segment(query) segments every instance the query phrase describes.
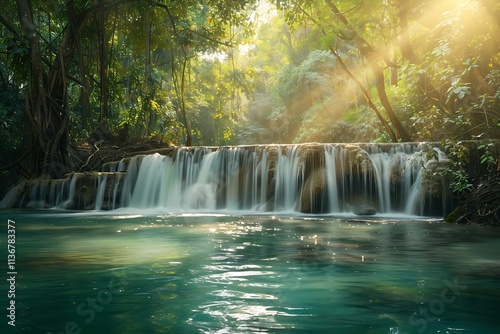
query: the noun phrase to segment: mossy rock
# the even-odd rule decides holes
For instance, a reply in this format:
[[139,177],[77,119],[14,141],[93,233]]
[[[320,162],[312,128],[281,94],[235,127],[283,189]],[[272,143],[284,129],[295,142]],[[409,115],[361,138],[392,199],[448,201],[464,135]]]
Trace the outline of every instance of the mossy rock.
[[456,208],[444,217],[444,221],[448,223],[460,223],[463,219],[462,220],[464,213],[464,208],[460,206]]
[[422,181],[422,187],[423,191],[426,196],[434,196],[438,197],[442,196],[444,190],[449,189],[449,184],[448,180],[444,176],[444,171],[448,168],[450,163],[449,160],[441,160],[439,161],[429,161],[425,167],[426,169],[423,174]]

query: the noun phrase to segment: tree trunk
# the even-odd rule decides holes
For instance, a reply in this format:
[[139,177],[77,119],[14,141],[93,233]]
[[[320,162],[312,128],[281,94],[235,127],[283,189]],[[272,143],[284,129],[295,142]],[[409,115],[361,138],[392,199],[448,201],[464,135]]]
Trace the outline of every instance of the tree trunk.
[[354,75],[347,67],[343,60],[340,56],[337,51],[332,48],[334,47],[328,47],[337,60],[340,65],[349,76],[355,82],[362,93],[366,101],[370,107],[374,112],[393,142],[397,142],[398,138],[388,123],[383,117],[378,109],[371,99],[368,92],[361,82],[357,79]]
[[[401,53],[404,59],[413,64],[417,65],[421,63],[420,59],[414,51],[411,42],[409,30],[408,13],[410,5],[408,0],[398,0],[394,3],[398,14],[400,33],[398,40]],[[418,85],[421,91],[424,95],[423,101],[427,104],[428,108],[433,108],[434,105],[442,106],[441,109],[444,110],[445,98],[432,84],[426,73],[422,72],[419,76]]]
[[394,110],[390,102],[386,92],[385,85],[385,81],[384,77],[383,70],[374,60],[369,59],[370,67],[375,77],[375,81],[378,94],[380,100],[385,109],[390,120],[395,129],[397,135],[400,140],[404,142],[410,142],[411,138],[406,131],[401,123]]
[[[22,164],[27,177],[45,176],[60,177],[64,174],[77,168],[82,162],[72,149],[69,140],[70,106],[68,92],[68,76],[69,66],[74,60],[75,47],[79,48],[78,40],[84,23],[94,14],[119,5],[122,1],[118,0],[111,2],[103,1],[74,13],[74,0],[66,0],[65,4],[68,15],[68,24],[63,32],[55,58],[51,63],[51,57],[44,60],[40,39],[41,35],[36,26],[33,16],[33,10],[30,0],[16,0],[20,25],[30,51],[30,59],[29,76],[27,80],[26,105],[25,112],[30,124],[30,158],[29,165]],[[83,57],[79,57],[80,74],[85,73],[83,63]],[[86,90],[85,80],[83,75],[79,83]]]
[[186,57],[183,59],[183,63],[181,77],[180,97],[181,101],[181,108],[182,118],[185,128],[186,141],[185,145],[187,146],[191,146],[192,144],[192,137],[191,130],[187,116],[186,105],[185,96],[186,98],[186,69],[188,60]]
[[177,114],[181,123],[184,125],[184,131],[186,138],[185,146],[192,146],[192,132],[187,115],[186,104],[186,73],[188,62],[187,45],[179,44],[175,40],[179,35],[174,18],[168,6],[156,4],[165,9],[171,23],[173,36],[170,41],[172,45],[178,44],[179,49],[180,47],[179,57],[182,63],[180,73],[180,80],[178,71],[176,68],[176,53],[173,47],[171,50],[171,67],[173,83],[177,99],[179,104]]
[[[66,51],[65,43],[61,45],[58,56],[56,57],[54,66],[48,73],[44,73],[42,54],[38,32],[33,20],[31,4],[28,0],[17,0],[19,17],[24,34],[28,40],[31,53],[30,74],[30,79],[28,83],[28,92],[26,96],[26,114],[31,126],[34,158],[31,162],[27,172],[33,176],[54,174],[58,175],[66,172],[69,168],[69,143],[68,127],[69,119],[69,109],[64,70],[64,60],[61,55]],[[62,39],[67,42],[67,37]]]
[[[377,62],[382,58],[371,45],[353,30],[345,16],[339,10],[333,2],[332,0],[326,0],[326,1],[332,12],[345,26],[349,28],[354,42],[362,57],[367,60],[374,76],[376,86],[380,101],[385,109],[398,138],[397,139],[405,142],[407,141],[411,141],[411,138],[402,125],[393,109],[386,92],[385,85],[385,80],[383,70]],[[396,66],[387,59],[383,59],[389,66]]]
[[[75,39],[75,47],[77,52],[78,62],[78,67],[80,79],[79,100],[78,104],[80,108],[83,129],[90,132],[92,128],[92,117],[89,96],[89,85],[86,74],[86,69],[84,61],[84,56],[80,41]],[[66,8],[68,15],[69,25],[72,31],[78,31],[76,17],[72,1],[68,1],[66,4]]]
[[144,115],[147,123],[146,132],[147,137],[152,133],[154,126],[154,111],[151,104],[152,100],[152,94],[149,86],[150,76],[151,54],[151,29],[150,8],[147,8],[146,12],[145,21],[145,36],[146,40],[145,55],[145,69],[143,87],[143,93],[142,93],[145,103],[143,103],[143,109]]
[[408,19],[408,10],[409,6],[408,4],[408,0],[396,0],[394,3],[396,7],[398,15],[399,21],[400,32],[399,45],[403,58],[407,60],[411,63],[416,64],[420,62],[419,57],[415,53],[412,47],[410,39]]
[[108,100],[108,88],[107,69],[107,65],[108,59],[106,46],[107,46],[105,26],[105,20],[106,16],[103,10],[95,19],[98,32],[99,56],[100,76],[100,115],[99,119],[100,123],[108,119],[109,119]]
[[[394,66],[390,68],[390,82],[392,86],[398,86],[398,68]],[[388,51],[390,52],[391,62],[395,64],[398,64],[398,55],[397,48],[392,46],[392,50]],[[397,32],[395,28],[392,28],[391,31],[393,33],[391,33],[393,40],[397,40]]]

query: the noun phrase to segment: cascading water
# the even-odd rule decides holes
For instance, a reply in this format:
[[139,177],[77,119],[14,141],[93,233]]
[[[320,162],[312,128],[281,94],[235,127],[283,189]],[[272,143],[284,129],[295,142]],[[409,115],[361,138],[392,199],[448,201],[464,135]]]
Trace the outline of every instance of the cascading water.
[[[160,208],[173,212],[193,211],[197,210],[208,211],[294,212],[335,214],[352,213],[364,215],[394,213],[441,216],[451,209],[453,205],[449,188],[438,172],[447,161],[445,156],[438,150],[425,144],[361,144],[357,145],[337,144],[304,144],[288,146],[282,145],[205,148],[178,148],[171,157],[158,154],[135,157],[129,160],[107,165],[97,175],[77,173],[60,183],[40,181],[31,187],[31,191],[23,195],[24,206],[73,208],[98,210],[128,207],[141,209]],[[2,202],[4,206],[16,202],[6,197]]]

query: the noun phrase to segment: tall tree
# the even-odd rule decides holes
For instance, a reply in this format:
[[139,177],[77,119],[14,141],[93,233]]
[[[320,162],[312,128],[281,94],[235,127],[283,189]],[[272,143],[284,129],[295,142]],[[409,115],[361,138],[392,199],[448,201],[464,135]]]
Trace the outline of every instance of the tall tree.
[[380,101],[387,113],[389,119],[395,130],[397,137],[396,139],[404,141],[411,141],[411,137],[403,126],[393,108],[386,91],[384,70],[380,64],[382,62],[391,67],[396,65],[390,61],[384,51],[376,50],[367,40],[360,36],[354,28],[350,24],[346,17],[337,7],[332,0],[326,0],[327,3],[331,11],[338,20],[348,28],[350,34],[344,34],[338,35],[342,38],[345,38],[353,41],[360,53],[368,63],[374,77],[376,87]]
[[[25,164],[29,176],[44,175],[60,176],[80,163],[78,156],[70,146],[71,126],[78,130],[85,129],[89,131],[95,126],[96,120],[118,122],[113,116],[124,114],[113,110],[113,103],[123,103],[117,93],[125,81],[131,89],[132,75],[121,73],[127,80],[120,81],[118,64],[125,64],[127,59],[142,57],[142,61],[127,64],[142,64],[142,75],[138,75],[137,85],[138,91],[126,96],[141,95],[142,110],[132,118],[139,123],[145,118],[145,134],[150,134],[155,126],[156,113],[160,110],[159,105],[153,98],[157,93],[151,85],[155,70],[151,57],[158,49],[162,39],[171,41],[167,48],[175,66],[173,71],[168,70],[178,85],[178,109],[186,131],[186,144],[191,145],[190,122],[185,102],[189,81],[188,73],[190,57],[197,56],[199,52],[216,50],[220,45],[230,46],[235,43],[234,36],[228,33],[230,26],[234,27],[245,21],[247,5],[253,0],[244,1],[226,0],[219,2],[190,0],[185,2],[174,0],[151,1],[139,0],[107,0],[91,1],[71,0],[48,2],[25,0],[16,0],[14,5],[18,14],[17,19],[0,16],[0,22],[13,40],[12,47],[17,43],[24,46],[28,52],[26,57],[22,58],[24,67],[11,63],[12,68],[20,68],[18,75],[25,81],[18,87],[26,93],[25,115],[30,125],[30,158]],[[120,53],[123,49],[118,49],[118,28],[132,26],[140,19],[144,24],[139,35],[126,40],[131,44],[139,45],[138,38],[145,43],[144,51],[134,57]],[[166,27],[162,37],[154,38],[151,33],[156,9],[168,14],[168,18],[157,25]],[[119,14],[118,7],[126,9]],[[129,103],[130,108],[134,110],[134,103]]]
[[[35,155],[34,163],[39,162],[34,168],[34,173],[48,174],[50,170],[56,174],[62,173],[50,163],[59,162],[66,166],[73,167],[69,147],[69,141],[68,126],[70,114],[70,109],[67,87],[67,65],[73,51],[72,41],[81,26],[80,21],[65,32],[53,63],[46,67],[42,47],[40,41],[40,35],[34,19],[32,5],[29,0],[18,0],[17,4],[20,22],[24,36],[27,40],[30,51],[30,56],[28,90],[26,101],[26,114],[32,129],[32,143]],[[73,2],[69,0],[66,4],[67,7],[73,6]]]

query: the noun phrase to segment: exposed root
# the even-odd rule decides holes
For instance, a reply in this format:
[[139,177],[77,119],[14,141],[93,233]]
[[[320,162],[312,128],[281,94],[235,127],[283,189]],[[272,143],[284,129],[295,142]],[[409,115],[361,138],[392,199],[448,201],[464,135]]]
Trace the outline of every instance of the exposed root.
[[480,184],[476,187],[474,189],[464,203],[463,207],[466,213],[466,217],[469,221],[483,225],[496,225],[500,226],[500,171],[494,171],[480,182]]

